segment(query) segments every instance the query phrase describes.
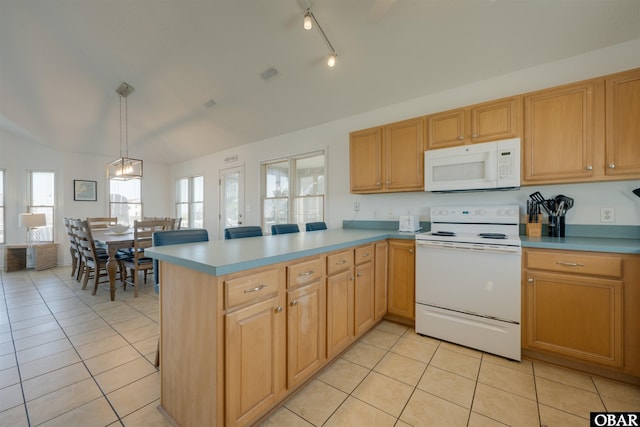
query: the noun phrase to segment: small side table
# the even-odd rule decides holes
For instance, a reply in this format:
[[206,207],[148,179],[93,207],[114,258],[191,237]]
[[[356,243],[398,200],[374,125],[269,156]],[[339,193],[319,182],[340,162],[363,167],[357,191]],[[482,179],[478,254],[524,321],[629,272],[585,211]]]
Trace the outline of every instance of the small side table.
[[57,264],[57,243],[34,243],[32,244],[10,245],[5,246],[5,272],[11,272],[26,269],[27,265],[27,251],[30,247],[34,247],[35,261],[35,270],[42,270],[55,267]]

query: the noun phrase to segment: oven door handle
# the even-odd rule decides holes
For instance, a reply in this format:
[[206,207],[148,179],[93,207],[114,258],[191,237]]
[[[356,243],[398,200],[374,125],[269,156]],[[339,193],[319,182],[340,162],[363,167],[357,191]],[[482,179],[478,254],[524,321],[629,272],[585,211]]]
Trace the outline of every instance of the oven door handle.
[[487,253],[516,254],[521,254],[521,247],[513,246],[484,245],[456,242],[448,242],[416,240],[416,248],[436,248],[454,250],[463,250]]

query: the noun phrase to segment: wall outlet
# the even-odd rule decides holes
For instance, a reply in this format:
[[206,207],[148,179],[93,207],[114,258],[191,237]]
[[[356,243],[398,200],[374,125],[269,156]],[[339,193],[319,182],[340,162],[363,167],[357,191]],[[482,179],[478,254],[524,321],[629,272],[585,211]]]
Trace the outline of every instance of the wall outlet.
[[360,210],[360,203],[358,202],[353,202],[353,211],[355,212],[359,212]]
[[615,209],[613,208],[601,208],[600,211],[600,222],[603,223],[615,223]]

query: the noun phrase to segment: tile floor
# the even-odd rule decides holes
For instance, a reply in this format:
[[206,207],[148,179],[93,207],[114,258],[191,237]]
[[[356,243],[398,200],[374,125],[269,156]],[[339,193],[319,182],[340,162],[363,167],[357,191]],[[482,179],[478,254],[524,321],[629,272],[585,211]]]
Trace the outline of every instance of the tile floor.
[[[586,426],[590,411],[640,411],[640,388],[528,360],[519,363],[448,343],[416,335],[412,330],[390,322],[382,322],[327,368],[264,422],[262,426],[505,426]],[[102,285],[94,297],[70,277],[70,268],[63,267],[40,272],[28,271],[0,274],[0,426],[117,426],[169,426],[156,408],[159,403],[159,373],[153,366],[158,333],[158,300],[150,284],[134,299],[131,288],[124,292],[119,287],[116,302],[109,301],[108,285]]]

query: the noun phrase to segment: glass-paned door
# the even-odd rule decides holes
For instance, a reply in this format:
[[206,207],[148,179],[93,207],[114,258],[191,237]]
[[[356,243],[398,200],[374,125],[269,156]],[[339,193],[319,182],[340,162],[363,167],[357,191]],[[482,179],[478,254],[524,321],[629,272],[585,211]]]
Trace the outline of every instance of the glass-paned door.
[[220,212],[219,216],[220,222],[220,236],[224,236],[224,229],[234,227],[245,225],[244,222],[244,166],[220,170]]

